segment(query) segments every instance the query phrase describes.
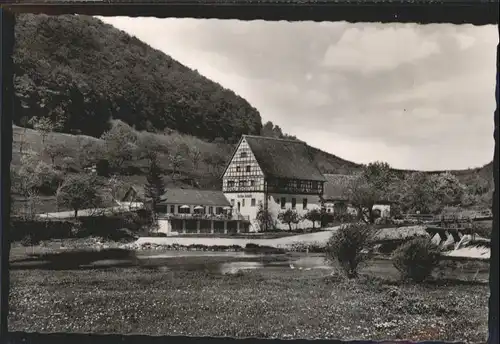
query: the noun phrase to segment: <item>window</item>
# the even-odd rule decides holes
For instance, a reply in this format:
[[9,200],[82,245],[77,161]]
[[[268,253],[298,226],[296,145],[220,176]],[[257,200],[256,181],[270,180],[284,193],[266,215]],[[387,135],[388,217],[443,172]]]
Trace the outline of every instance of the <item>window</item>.
[[283,197],[281,199],[281,209],[285,209],[286,203],[286,199],[287,198]]
[[317,181],[313,181],[312,183],[312,187],[315,191],[318,187],[318,182]]
[[304,200],[303,198],[303,208],[304,210],[307,209],[308,201],[306,197]]
[[250,180],[250,182],[249,180],[250,186],[254,186],[255,184],[254,180]]
[[245,205],[245,199],[242,199],[241,206],[244,207]]
[[256,201],[253,197],[251,200],[251,206],[254,207],[256,206]]
[[186,208],[182,206],[179,206],[178,211],[178,213],[183,214],[189,214],[190,212],[190,207]]
[[292,198],[291,202],[292,206],[292,209],[295,209],[296,207],[296,198]]
[[240,180],[240,187],[242,187],[246,186],[247,182],[246,180]]
[[247,152],[241,152],[240,154],[240,158],[246,158],[247,156]]
[[245,168],[246,172],[250,172],[251,170],[251,166],[249,165],[248,164]]
[[240,172],[240,166],[236,166],[236,172]]
[[227,184],[228,187],[230,188],[234,187],[234,181],[228,181]]
[[213,207],[211,206],[209,207],[208,208],[208,214],[213,214]]
[[173,213],[171,214],[175,213],[175,205],[171,205],[170,208],[170,213]]

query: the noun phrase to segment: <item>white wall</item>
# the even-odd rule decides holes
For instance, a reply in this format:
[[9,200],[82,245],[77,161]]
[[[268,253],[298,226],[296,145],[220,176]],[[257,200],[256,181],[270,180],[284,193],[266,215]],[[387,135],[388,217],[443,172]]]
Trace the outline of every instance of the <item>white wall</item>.
[[383,205],[377,204],[373,206],[374,211],[376,209],[380,210],[381,214],[381,217],[385,218],[390,217],[390,205]]
[[[238,201],[240,204],[240,214],[244,216],[249,216],[250,220],[255,219],[259,208],[259,202],[264,202],[264,192],[241,192],[239,193],[225,193],[225,195],[228,200],[233,206],[233,212],[237,214],[238,206]],[[255,198],[255,206],[251,206],[251,200]]]
[[[321,209],[321,201],[319,195],[287,194],[270,194],[268,201],[268,209],[272,216],[276,221],[276,227],[280,229],[286,230],[290,229],[289,228],[288,224],[281,223],[278,219],[278,214],[282,212],[292,208],[292,198],[296,198],[296,206],[294,210],[298,213],[299,216],[303,216],[312,209]],[[307,220],[303,220],[296,224],[292,224],[293,229],[297,228],[299,229],[308,228],[312,228],[313,225],[311,221]],[[283,196],[286,200],[285,209],[281,209],[281,199]],[[303,199],[307,199],[307,208],[303,210]],[[318,222],[315,227],[318,227]]]
[[158,232],[163,233],[170,233],[172,229],[171,228],[170,221],[166,220],[160,220],[162,219],[158,220],[158,226],[159,224]]

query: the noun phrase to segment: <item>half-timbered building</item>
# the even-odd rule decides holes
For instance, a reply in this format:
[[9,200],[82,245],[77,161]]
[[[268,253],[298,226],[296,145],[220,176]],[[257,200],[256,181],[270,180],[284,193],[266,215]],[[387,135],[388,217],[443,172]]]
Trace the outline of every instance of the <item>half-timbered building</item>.
[[[249,219],[254,230],[260,228],[256,218],[260,206],[270,214],[278,228],[289,228],[286,224],[277,221],[278,214],[289,209],[294,209],[300,217],[313,208],[321,208],[321,200],[325,178],[313,160],[308,146],[300,141],[279,139],[257,136],[244,135],[240,140],[223,174],[223,192],[230,202],[234,212],[241,214]],[[298,229],[313,225],[304,220],[297,224]]]

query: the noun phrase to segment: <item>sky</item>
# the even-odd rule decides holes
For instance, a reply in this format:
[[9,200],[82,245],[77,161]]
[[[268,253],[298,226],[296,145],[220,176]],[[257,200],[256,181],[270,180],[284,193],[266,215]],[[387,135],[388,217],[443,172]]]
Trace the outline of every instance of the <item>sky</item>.
[[270,121],[281,127],[284,132],[296,136],[310,145],[349,160],[360,163],[384,161],[396,168],[424,170],[442,170],[478,167],[490,162],[493,156],[493,115],[495,104],[496,45],[499,39],[496,26],[395,24],[288,22],[217,20],[108,17],[100,19],[136,37],[243,97],[259,110],[263,122]]

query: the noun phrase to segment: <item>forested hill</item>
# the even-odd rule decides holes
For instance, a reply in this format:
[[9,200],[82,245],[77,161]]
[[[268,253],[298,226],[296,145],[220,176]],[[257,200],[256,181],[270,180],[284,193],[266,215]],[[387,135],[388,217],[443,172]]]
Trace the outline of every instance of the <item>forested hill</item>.
[[15,70],[15,86],[19,101],[17,105],[15,122],[22,125],[25,120],[35,116],[48,116],[59,125],[58,131],[99,136],[107,129],[109,119],[120,119],[138,130],[161,131],[167,128],[209,140],[220,138],[230,141],[236,140],[243,134],[259,134],[262,127],[260,114],[248,102],[231,91],[193,71],[162,52],[154,49],[137,39],[93,17],[73,16],[20,15],[17,19],[16,29]]

